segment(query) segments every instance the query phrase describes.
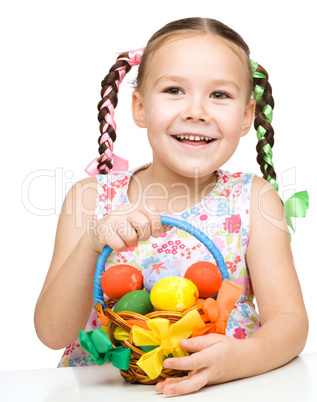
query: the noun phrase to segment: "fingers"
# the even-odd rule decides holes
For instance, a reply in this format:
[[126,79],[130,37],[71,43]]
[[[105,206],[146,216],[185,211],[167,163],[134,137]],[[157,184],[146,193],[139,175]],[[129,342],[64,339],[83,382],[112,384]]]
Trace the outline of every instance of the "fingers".
[[157,383],[155,386],[155,391],[158,393],[162,393],[164,392],[164,388],[168,385],[176,384],[182,381],[184,381],[185,378],[187,378],[187,376],[185,377],[171,377],[166,379],[162,382]]
[[188,376],[175,378],[171,378],[167,379],[163,382],[156,384],[155,389],[156,392],[161,393],[165,395],[181,395],[190,393],[195,392],[207,385],[208,381],[208,369],[202,369],[198,371],[190,372]]
[[[123,220],[125,221],[120,221],[116,224],[111,226],[106,241],[109,246],[113,249],[118,252],[124,251],[127,247],[135,245],[138,241],[144,239],[149,238],[149,230],[148,226],[143,222],[137,224],[132,218],[128,217]],[[139,220],[142,221],[142,215]]]
[[140,213],[144,215],[147,219],[149,226],[149,235],[146,240],[151,236],[155,237],[153,238],[158,238],[163,233],[169,229],[166,230],[166,227],[162,225],[161,216],[159,211],[153,207],[151,209],[147,208],[140,207],[139,209]]
[[214,334],[210,334],[199,337],[193,338],[180,341],[180,346],[185,350],[189,352],[195,352],[188,356],[182,357],[173,358],[169,358],[164,360],[163,365],[166,368],[178,370],[186,370],[188,371],[199,370],[208,366],[209,366],[211,361],[214,361],[217,356],[219,347],[226,337],[224,335]]
[[144,241],[148,240],[151,236],[156,238],[160,236],[163,232],[163,228],[160,215],[155,216],[151,216],[146,214],[142,211],[136,211],[133,215],[128,217],[127,219],[130,225],[127,228],[128,230],[126,235],[124,232],[120,234],[122,240],[126,242],[126,240],[133,243],[128,245],[133,245],[139,241]]
[[196,370],[206,367],[206,361],[202,359],[199,353],[195,353],[191,355],[183,357],[171,358],[164,360],[163,364],[164,368],[179,370],[183,370],[187,371]]
[[137,234],[137,241],[141,241],[148,240],[151,236],[155,238],[160,237],[162,233],[172,229],[172,226],[162,225],[161,216],[160,212],[153,207],[151,209],[141,206],[129,215],[129,222],[136,232]]
[[127,247],[135,244],[138,240],[138,236],[137,232],[130,222],[126,218],[124,223],[120,219],[115,219],[109,215],[101,221],[97,222],[96,228],[94,233],[96,238],[95,243],[98,243],[99,247],[102,250],[105,245],[109,245],[112,249],[118,252],[124,251]]
[[187,377],[175,378],[167,380],[155,387],[156,392],[161,392],[165,395],[179,395],[194,392],[206,385],[217,384],[243,377],[240,370],[242,360],[247,346],[239,340],[222,335],[216,334],[209,334],[202,337],[192,338],[185,342],[185,340],[180,342],[181,347],[188,350],[198,350],[189,356],[174,358],[164,359],[163,366],[170,369],[183,370],[189,371]]
[[163,225],[162,228],[164,233],[173,229],[173,226]]
[[222,335],[214,333],[215,334],[210,334],[187,339],[184,339],[180,341],[180,346],[185,350],[189,352],[197,352],[202,350],[209,346],[211,346],[223,341],[224,339],[224,335]]
[[104,245],[107,244],[113,249],[118,252],[124,251],[127,247],[132,246],[139,242],[148,240],[151,236],[158,237],[165,231],[171,228],[167,226],[163,227],[160,214],[156,213],[150,214],[141,207],[135,208],[129,204],[124,204],[108,215],[99,222],[97,222],[101,233],[99,233],[99,243]]
[[172,229],[172,226],[162,225],[161,217],[160,213],[153,208],[149,209],[145,209],[141,206],[137,207],[131,204],[124,204],[100,220],[96,223],[97,231],[97,236],[91,241],[98,245],[94,247],[102,250],[107,243],[114,251],[123,252],[127,247],[132,246],[141,241],[146,241],[151,237],[158,238],[165,232]]

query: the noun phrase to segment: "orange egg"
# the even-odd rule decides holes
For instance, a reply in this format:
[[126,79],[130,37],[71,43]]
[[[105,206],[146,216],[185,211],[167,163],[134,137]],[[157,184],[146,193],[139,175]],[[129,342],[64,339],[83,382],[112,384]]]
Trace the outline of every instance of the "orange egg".
[[111,267],[104,272],[101,278],[101,287],[104,293],[111,299],[115,300],[119,300],[123,296],[128,293],[132,291],[139,290],[143,290],[143,277],[142,272],[138,269],[130,265],[126,264],[120,264]]
[[187,270],[184,277],[190,280],[197,286],[199,293],[199,297],[206,298],[214,296],[218,291],[221,285],[222,281],[222,276],[220,271],[216,265],[210,262],[206,261],[200,261],[202,262],[197,262],[191,265]]

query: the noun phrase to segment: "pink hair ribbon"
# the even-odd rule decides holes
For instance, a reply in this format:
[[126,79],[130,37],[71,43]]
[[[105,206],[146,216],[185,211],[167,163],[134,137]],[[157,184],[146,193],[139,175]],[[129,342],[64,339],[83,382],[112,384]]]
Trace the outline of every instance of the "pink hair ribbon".
[[[107,159],[111,161],[113,166],[112,170],[128,170],[128,161],[114,154],[113,153],[113,141],[106,131],[110,124],[116,132],[117,127],[114,118],[114,107],[110,99],[106,99],[102,105],[100,109],[106,107],[109,109],[109,113],[105,117],[106,123],[103,128],[103,134],[100,140],[100,144],[106,143],[108,148],[102,156],[101,163]],[[138,66],[141,62],[144,51],[145,48],[140,48],[135,50],[129,51],[129,58],[118,58],[117,61],[123,60],[128,62],[130,66]],[[98,160],[100,156],[89,163],[85,170],[88,175],[92,177],[99,174],[98,165]],[[119,92],[119,85],[122,81],[126,74],[126,67],[124,66],[115,70],[119,72],[119,80],[116,80],[115,83]],[[110,85],[104,94],[104,98],[108,96],[112,89]],[[104,168],[109,174],[110,169],[104,164]]]
[[[128,170],[128,161],[123,158],[122,158],[115,154],[112,154],[113,159],[112,162],[113,166],[112,171],[121,171]],[[86,173],[91,177],[100,174],[99,170],[98,169],[98,162],[96,157],[94,160],[89,163],[85,170]],[[110,170],[107,166],[106,168],[108,172],[108,174]]]
[[134,50],[130,51],[129,52],[129,58],[120,58],[116,61],[123,60],[128,62],[130,66],[136,66],[140,64],[141,62],[145,47]]

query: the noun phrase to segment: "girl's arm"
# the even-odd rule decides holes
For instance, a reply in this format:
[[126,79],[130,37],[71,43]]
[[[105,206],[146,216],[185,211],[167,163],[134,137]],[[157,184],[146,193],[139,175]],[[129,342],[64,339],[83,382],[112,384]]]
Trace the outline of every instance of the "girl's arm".
[[256,374],[262,373],[278,367],[288,362],[299,354],[304,348],[308,333],[308,319],[299,282],[294,265],[289,239],[289,235],[285,216],[282,204],[276,191],[268,182],[255,176],[252,187],[251,214],[251,227],[250,240],[247,252],[247,261],[263,327],[250,339],[255,343],[257,352],[260,358],[254,369]]
[[91,247],[88,237],[89,231],[93,226],[97,189],[96,178],[87,178],[75,184],[68,193],[63,204],[57,228],[54,251],[50,267],[36,306],[34,319],[36,332],[40,340],[52,349],[60,349],[74,341],[78,336],[79,330],[84,328],[87,322],[93,306],[93,278],[99,253]]
[[255,176],[252,186],[251,209],[251,224],[250,239],[247,251],[247,261],[261,318],[262,326],[252,337],[240,340],[217,334],[212,334],[181,341],[181,346],[188,351],[195,352],[189,357],[166,359],[163,365],[169,368],[184,370],[191,370],[188,377],[171,379],[156,385],[156,391],[166,394],[184,394],[195,391],[208,384],[214,384],[257,375],[272,370],[285,364],[291,360],[303,350],[306,342],[308,331],[308,321],[300,286],[294,265],[290,246],[287,226],[282,204],[275,189],[268,182]]
[[162,225],[158,212],[150,214],[140,205],[130,204],[123,204],[114,211],[99,220],[94,225],[94,214],[97,191],[97,186],[95,178],[89,178],[76,183],[68,193],[63,205],[57,229],[55,247],[51,264],[42,290],[35,309],[35,326],[38,336],[43,343],[54,349],[59,349],[68,345],[78,338],[79,329],[84,329],[87,322],[93,306],[93,281],[97,260],[106,243],[115,251],[124,251],[127,246],[131,246],[140,240],[148,240],[151,236],[158,237],[169,228]]

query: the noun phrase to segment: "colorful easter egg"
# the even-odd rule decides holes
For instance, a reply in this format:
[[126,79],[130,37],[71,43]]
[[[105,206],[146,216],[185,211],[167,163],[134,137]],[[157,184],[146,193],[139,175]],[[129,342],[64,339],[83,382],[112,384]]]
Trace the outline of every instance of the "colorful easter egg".
[[130,292],[135,290],[139,290],[143,289],[143,276],[141,271],[134,267],[130,265],[124,264],[120,264],[111,267],[104,272],[101,278],[101,287],[103,291],[109,298],[114,300],[118,300],[126,294]]
[[143,272],[144,274],[144,286],[147,291],[150,292],[155,284],[156,283],[163,278],[171,276],[180,276],[179,272],[169,261],[165,261],[163,262],[149,265],[147,269]]
[[143,290],[135,290],[124,295],[116,304],[114,308],[114,312],[119,313],[117,312],[124,311],[129,311],[137,313],[143,315],[147,314],[153,311],[153,305],[151,304],[150,295],[147,291]]
[[184,277],[188,279],[194,283],[197,287],[199,292],[199,297],[206,298],[214,296],[218,291],[221,285],[222,281],[222,276],[221,272],[216,265],[210,262],[206,261],[203,261],[192,264],[186,271]]
[[183,311],[188,309],[194,305],[198,298],[198,290],[195,284],[189,280],[185,278],[174,276],[164,278],[158,281],[153,287],[150,295],[152,304],[157,310],[170,311]]

